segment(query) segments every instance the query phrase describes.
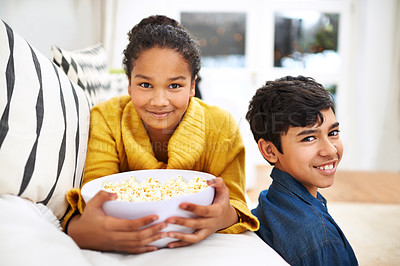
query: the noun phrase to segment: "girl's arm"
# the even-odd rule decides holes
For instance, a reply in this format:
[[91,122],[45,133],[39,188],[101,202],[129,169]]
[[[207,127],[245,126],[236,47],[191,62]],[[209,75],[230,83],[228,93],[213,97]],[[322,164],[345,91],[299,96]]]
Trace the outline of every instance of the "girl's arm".
[[68,235],[77,243],[80,248],[105,251],[112,251],[134,253],[141,253],[158,250],[156,246],[148,246],[148,244],[156,240],[166,237],[166,233],[159,232],[168,225],[165,223],[159,223],[141,230],[138,229],[147,225],[158,219],[157,215],[151,215],[134,220],[119,219],[105,215],[102,209],[102,204],[106,201],[116,199],[116,194],[100,191],[86,206],[82,214],[74,216],[69,222],[68,231]]
[[[78,189],[74,189],[67,193],[67,198],[70,204],[70,211],[67,217],[65,224],[69,224],[66,228],[67,233],[80,247],[95,250],[124,252],[135,253],[142,253],[157,250],[156,246],[148,246],[148,244],[167,235],[159,231],[166,227],[166,223],[161,223],[153,225],[142,230],[140,228],[153,222],[159,218],[155,215],[152,215],[134,220],[119,219],[105,215],[101,206],[105,201],[114,199],[115,195],[104,191],[99,192],[94,198],[85,205],[82,197]],[[88,149],[83,184],[100,177],[120,172],[121,165],[124,165],[122,153],[123,149],[122,144],[118,137],[120,135],[119,119],[120,115],[114,111],[119,110],[118,106],[111,106],[111,110],[106,109],[104,110],[97,106],[92,109],[91,113],[90,132],[88,144]],[[72,217],[71,214],[79,213]]]

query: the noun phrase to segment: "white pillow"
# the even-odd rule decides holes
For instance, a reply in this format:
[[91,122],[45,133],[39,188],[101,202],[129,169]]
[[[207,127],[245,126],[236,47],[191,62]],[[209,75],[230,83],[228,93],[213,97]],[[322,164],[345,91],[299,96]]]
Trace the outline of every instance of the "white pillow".
[[73,266],[71,265],[85,266],[93,265],[86,259],[81,250],[72,239],[58,228],[56,219],[52,213],[40,204],[35,204],[20,197],[9,195],[0,195],[0,233],[1,237],[0,246],[0,265],[30,265],[51,266],[55,265],[60,266]]
[[93,46],[87,47],[82,49],[70,51],[53,45],[51,48],[52,58],[53,62],[61,68],[68,76],[73,81],[82,87],[89,96],[94,106],[99,102],[107,100],[112,97],[110,86],[110,74],[108,70],[107,56],[103,45],[100,43]]
[[73,83],[60,69],[23,39],[6,24],[0,20],[0,172],[0,194],[6,193],[26,198],[38,203],[42,203],[50,208],[59,219],[63,216],[68,206],[65,197],[66,192],[72,188],[80,186],[86,154],[89,118],[89,104],[86,96],[81,88]]

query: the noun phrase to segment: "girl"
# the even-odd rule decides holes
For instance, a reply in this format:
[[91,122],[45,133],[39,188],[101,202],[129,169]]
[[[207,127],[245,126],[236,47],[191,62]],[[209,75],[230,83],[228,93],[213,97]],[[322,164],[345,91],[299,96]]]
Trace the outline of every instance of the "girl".
[[[258,229],[258,221],[247,208],[244,195],[244,148],[238,127],[230,114],[214,106],[208,105],[194,97],[196,80],[200,67],[200,53],[196,42],[189,32],[174,20],[163,16],[151,16],[143,20],[129,32],[129,43],[124,52],[124,67],[129,80],[129,96],[117,97],[98,105],[92,109],[89,142],[83,184],[103,176],[121,172],[146,169],[183,169],[207,172],[219,177],[210,185],[215,187],[216,195],[213,204],[209,206],[202,206],[186,203],[181,204],[180,208],[197,214],[200,218],[192,219],[173,217],[145,229],[141,228],[158,219],[155,214],[135,220],[126,220],[105,216],[101,208],[103,202],[115,199],[116,195],[101,191],[86,206],[77,188],[69,191],[66,198],[71,205],[64,222],[65,230],[81,248],[138,253],[153,251],[158,248],[147,244],[164,237],[172,237],[180,240],[169,244],[169,248],[185,246],[201,241],[217,231],[221,233],[239,233],[249,230],[253,231]],[[196,229],[193,235],[175,232],[160,232],[168,223],[181,225]]]

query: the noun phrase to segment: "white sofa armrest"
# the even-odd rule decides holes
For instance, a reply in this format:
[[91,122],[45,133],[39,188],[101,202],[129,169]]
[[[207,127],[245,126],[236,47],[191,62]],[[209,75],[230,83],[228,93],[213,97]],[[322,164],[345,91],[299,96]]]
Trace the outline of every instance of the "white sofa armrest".
[[15,196],[4,194],[0,196],[0,233],[1,237],[0,246],[0,265],[38,265],[42,266],[65,265],[94,265],[98,266],[145,265],[203,266],[224,265],[237,266],[265,264],[277,266],[278,265],[288,265],[275,251],[266,244],[254,232],[247,232],[240,234],[221,234],[215,233],[205,240],[192,246],[173,249],[164,248],[154,252],[137,255],[94,251],[80,249],[70,237],[60,230],[58,221],[47,207],[33,203],[28,200]]

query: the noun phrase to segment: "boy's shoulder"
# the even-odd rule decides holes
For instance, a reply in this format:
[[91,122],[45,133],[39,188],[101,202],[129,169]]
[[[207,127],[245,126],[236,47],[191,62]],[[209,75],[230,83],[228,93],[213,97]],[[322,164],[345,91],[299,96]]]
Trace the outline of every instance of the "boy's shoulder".
[[[261,221],[260,222],[270,228],[277,227],[278,232],[282,230],[281,234],[288,233],[290,235],[292,230],[298,234],[303,234],[305,237],[309,235],[319,235],[326,230],[328,220],[331,218],[327,211],[323,211],[324,206],[316,206],[315,204],[311,204],[291,191],[291,190],[273,183],[268,190],[261,191],[258,201],[258,205],[255,210]],[[278,228],[276,221],[281,221],[282,228]]]
[[260,228],[257,233],[264,241],[270,245],[281,254],[285,254],[285,260],[293,262],[301,257],[303,258],[313,253],[323,252],[324,246],[331,245],[338,247],[343,247],[343,241],[340,230],[331,216],[327,212],[315,205],[304,202],[301,198],[297,198],[286,193],[281,193],[271,187],[261,192],[258,207],[251,212],[260,220]]
[[260,221],[260,228],[258,233],[264,240],[275,248],[279,247],[282,251],[295,250],[299,253],[306,253],[308,248],[315,249],[319,248],[320,244],[326,242],[330,225],[326,215],[313,206],[303,201],[302,199],[288,193],[284,193],[271,187],[267,190],[263,190],[260,194],[258,206],[252,212]]
[[307,221],[316,223],[320,222],[320,216],[324,214],[320,209],[306,201],[290,190],[284,187],[273,185],[270,186],[270,188],[261,192],[259,198],[258,207],[262,208],[266,212],[272,215],[275,211],[280,214],[284,214],[287,216],[292,216],[296,215],[296,219],[289,219],[293,223],[298,223],[300,224]]

